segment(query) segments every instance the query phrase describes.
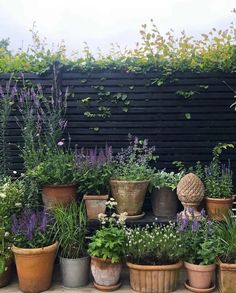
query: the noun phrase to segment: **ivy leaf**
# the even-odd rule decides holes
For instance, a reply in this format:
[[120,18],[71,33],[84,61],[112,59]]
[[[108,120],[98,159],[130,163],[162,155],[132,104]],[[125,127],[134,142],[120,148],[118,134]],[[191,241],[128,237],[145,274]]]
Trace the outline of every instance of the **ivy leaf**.
[[128,110],[128,107],[123,107],[122,111],[123,109],[123,112],[128,112],[129,108]]
[[188,120],[192,119],[191,118],[191,114],[189,113],[185,113],[185,118]]

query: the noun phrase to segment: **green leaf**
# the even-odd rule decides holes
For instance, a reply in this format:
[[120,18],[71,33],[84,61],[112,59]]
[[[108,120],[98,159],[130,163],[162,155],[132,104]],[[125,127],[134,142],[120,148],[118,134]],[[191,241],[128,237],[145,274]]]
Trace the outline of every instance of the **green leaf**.
[[191,118],[191,114],[189,113],[185,113],[185,118],[188,120],[192,119]]

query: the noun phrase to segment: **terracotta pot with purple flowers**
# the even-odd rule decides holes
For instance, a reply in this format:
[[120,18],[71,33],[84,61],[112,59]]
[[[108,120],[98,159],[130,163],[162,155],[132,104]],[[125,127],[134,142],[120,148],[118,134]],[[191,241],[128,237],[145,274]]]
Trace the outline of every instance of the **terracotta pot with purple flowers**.
[[55,257],[57,252],[58,244],[57,242],[55,243],[51,240],[53,224],[50,215],[46,212],[37,212],[30,210],[24,210],[18,218],[13,214],[12,221],[12,232],[14,236],[14,244],[12,247],[13,254],[14,253],[20,290],[27,293],[36,293],[45,291],[50,287],[51,283]]
[[96,147],[93,149],[76,149],[76,159],[78,174],[78,181],[79,191],[84,195],[83,198],[85,203],[88,219],[93,220],[98,219],[98,215],[102,213],[104,214],[106,209],[106,203],[109,197],[108,195],[109,189],[109,182],[112,172],[111,166],[112,162],[112,148],[107,146],[103,149],[97,149]]

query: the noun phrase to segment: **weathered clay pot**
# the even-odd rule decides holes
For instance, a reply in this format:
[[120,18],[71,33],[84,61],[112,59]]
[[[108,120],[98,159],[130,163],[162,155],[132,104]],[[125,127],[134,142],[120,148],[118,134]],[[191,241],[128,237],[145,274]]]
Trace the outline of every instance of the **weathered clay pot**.
[[206,200],[206,207],[207,213],[210,219],[215,220],[221,221],[224,220],[228,213],[232,208],[234,199],[233,197],[229,198],[211,198],[207,197]]
[[213,282],[214,274],[216,267],[216,265],[215,264],[207,265],[197,265],[186,262],[184,262],[184,266],[185,266],[187,272],[187,276],[189,285],[193,288],[200,289],[206,289],[210,288]]
[[65,206],[72,202],[76,200],[77,190],[77,186],[72,184],[70,185],[47,185],[43,186],[42,191],[42,197],[44,205],[47,209],[53,208],[59,205]]
[[181,261],[175,264],[169,265],[139,265],[128,262],[127,261],[127,265],[129,269],[130,283],[132,289],[139,292],[143,292],[150,293],[148,292],[165,293],[175,291],[177,287],[179,275],[179,271],[183,264]]
[[54,265],[54,262],[58,246],[57,242],[49,246],[41,248],[30,249],[20,248],[13,245],[12,250],[14,253],[20,290],[27,293],[36,293],[40,292],[45,291],[50,287]]
[[112,263],[110,259],[104,260],[104,259],[92,256],[91,259],[91,270],[94,280],[94,284],[97,289],[107,291],[112,291],[119,288],[120,286],[120,276],[122,268],[122,264],[121,262],[117,263]]
[[151,198],[153,214],[158,217],[172,217],[176,216],[178,207],[178,200],[177,198],[176,191],[169,188],[164,187],[159,189],[157,188],[153,189],[151,196]]
[[10,257],[5,261],[5,265],[6,269],[3,273],[0,273],[0,288],[7,286],[10,283],[12,276],[13,261],[12,257]]
[[116,209],[119,214],[124,212],[128,212],[128,216],[134,216],[138,215],[142,213],[142,209],[149,182],[148,180],[142,181],[126,181],[112,180],[110,181],[112,193],[113,198],[116,200],[117,204]]
[[221,293],[236,293],[236,264],[231,264],[223,263],[219,260],[218,259],[217,268],[217,276],[218,286]]
[[71,259],[60,257],[60,266],[61,270],[62,282],[63,286],[69,288],[75,288],[87,285],[87,284],[89,280],[90,258],[91,257],[87,256],[86,257],[74,259]]
[[84,198],[87,214],[88,219],[96,219],[98,218],[98,214],[103,213],[105,213],[106,207],[106,203],[108,199],[109,196],[107,195],[84,195],[83,200]]
[[[194,217],[200,217],[200,214],[197,208],[201,202],[204,196],[204,186],[201,180],[195,174],[191,173],[185,175],[180,181],[177,186],[177,194],[179,199],[184,207],[184,211],[182,213],[184,217],[187,213],[190,217],[193,213]],[[189,211],[190,207],[193,211],[191,214]]]

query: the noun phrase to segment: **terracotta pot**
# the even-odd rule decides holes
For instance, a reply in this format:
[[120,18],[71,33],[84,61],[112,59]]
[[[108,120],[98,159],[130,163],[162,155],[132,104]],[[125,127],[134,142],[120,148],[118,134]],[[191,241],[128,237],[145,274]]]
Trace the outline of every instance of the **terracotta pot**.
[[186,262],[184,262],[184,265],[186,269],[187,273],[188,282],[191,287],[198,289],[206,289],[210,288],[213,282],[214,274],[216,266],[215,264],[207,265],[197,265]]
[[6,270],[2,273],[0,273],[0,288],[7,286],[10,283],[12,276],[13,261],[12,257],[9,257],[5,262],[5,266]]
[[236,293],[236,264],[232,264],[222,263],[219,258],[217,265],[217,276],[218,286],[221,293]]
[[112,194],[117,203],[116,209],[119,214],[124,212],[128,212],[128,216],[133,216],[141,214],[144,201],[149,182],[148,180],[142,181],[127,181],[111,180],[110,182],[111,186]]
[[119,283],[121,271],[122,269],[122,264],[121,262],[117,263],[113,263],[108,259],[104,260],[104,259],[92,256],[91,259],[91,270],[94,280],[95,283],[99,285],[104,286],[110,287]]
[[176,191],[169,188],[164,187],[159,189],[157,188],[153,189],[151,196],[151,198],[153,214],[158,217],[175,217],[177,213],[178,205],[178,201],[176,193]]
[[83,200],[84,198],[87,214],[88,219],[96,219],[98,218],[98,214],[103,213],[105,213],[106,207],[106,203],[109,197],[108,195],[84,195]]
[[50,287],[54,265],[54,262],[58,246],[57,242],[49,246],[41,248],[30,249],[20,248],[13,245],[11,250],[14,252],[19,283],[20,290],[27,293],[36,293],[41,292],[46,290]]
[[224,220],[228,213],[232,208],[234,199],[233,197],[229,198],[211,198],[207,197],[206,200],[206,207],[207,213],[210,219],[215,220],[221,221]]
[[130,283],[132,289],[139,292],[148,292],[165,293],[175,291],[177,287],[179,276],[179,271],[183,264],[181,261],[175,264],[169,265],[139,265],[128,262],[127,261],[127,265],[129,269]]
[[42,191],[42,197],[44,205],[47,208],[53,208],[56,206],[61,205],[65,206],[72,202],[76,200],[77,190],[77,186],[72,184],[70,185],[47,185],[43,186]]

